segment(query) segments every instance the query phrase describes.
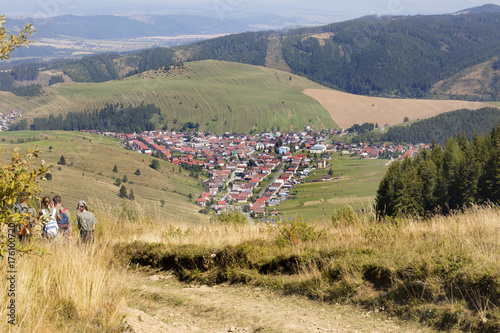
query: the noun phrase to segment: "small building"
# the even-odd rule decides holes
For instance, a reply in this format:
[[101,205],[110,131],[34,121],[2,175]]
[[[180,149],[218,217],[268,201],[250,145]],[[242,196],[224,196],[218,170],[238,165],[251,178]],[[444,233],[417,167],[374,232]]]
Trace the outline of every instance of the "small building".
[[328,167],[329,163],[324,159],[319,159],[316,161],[316,165],[317,169],[324,169]]

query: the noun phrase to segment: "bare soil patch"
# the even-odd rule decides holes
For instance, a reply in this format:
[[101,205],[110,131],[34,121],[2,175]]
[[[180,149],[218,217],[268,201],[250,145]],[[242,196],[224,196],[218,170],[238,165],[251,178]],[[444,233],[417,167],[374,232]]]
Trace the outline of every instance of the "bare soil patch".
[[396,99],[356,95],[329,89],[305,89],[303,92],[319,101],[323,107],[327,110],[336,123],[342,128],[347,128],[355,124],[361,124],[366,122],[373,123],[377,123],[381,126],[387,124],[391,125],[402,123],[405,116],[412,120],[423,119],[435,116],[442,113],[464,108],[476,110],[485,107],[491,106],[491,104],[479,102],[474,102],[455,100],[431,100],[409,99]]
[[349,306],[323,303],[295,296],[284,296],[264,289],[245,286],[219,285],[215,287],[188,285],[178,282],[174,277],[162,278],[158,280],[141,276],[135,276],[129,281],[136,285],[125,313],[127,325],[135,332],[285,332],[289,333],[300,332],[433,332],[431,329],[389,318],[382,313]]

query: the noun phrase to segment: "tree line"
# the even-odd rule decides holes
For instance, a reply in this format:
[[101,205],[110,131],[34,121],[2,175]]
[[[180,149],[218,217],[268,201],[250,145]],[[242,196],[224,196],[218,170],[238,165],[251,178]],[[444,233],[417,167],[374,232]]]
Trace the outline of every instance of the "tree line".
[[464,135],[448,139],[443,148],[434,142],[430,150],[423,150],[419,152],[416,158],[410,158],[392,163],[383,178],[377,191],[375,207],[378,217],[389,216],[394,217],[407,215],[424,216],[438,212],[446,214],[453,210],[464,208],[473,204],[500,203],[500,139],[500,124],[485,137],[475,134],[470,143]]
[[[395,126],[389,127],[385,132],[375,131],[370,132],[362,131],[358,138],[359,142],[392,142],[397,144],[404,143],[418,144],[421,143],[429,144],[434,141],[440,144],[444,144],[447,139],[460,134],[464,134],[467,139],[471,140],[476,132],[480,135],[487,135],[500,121],[500,109],[492,107],[486,107],[476,110],[462,109],[449,112],[415,122],[408,126]],[[371,124],[355,125],[354,126],[363,126],[367,127]]]
[[107,104],[103,109],[90,111],[86,110],[82,112],[72,112],[65,115],[61,115],[55,116],[51,113],[48,117],[40,118],[35,118],[33,123],[30,127],[31,130],[61,130],[70,131],[91,130],[129,133],[155,130],[155,125],[150,121],[154,114],[159,114],[161,110],[153,104],[145,104],[143,103],[139,106],[125,106],[121,104]]

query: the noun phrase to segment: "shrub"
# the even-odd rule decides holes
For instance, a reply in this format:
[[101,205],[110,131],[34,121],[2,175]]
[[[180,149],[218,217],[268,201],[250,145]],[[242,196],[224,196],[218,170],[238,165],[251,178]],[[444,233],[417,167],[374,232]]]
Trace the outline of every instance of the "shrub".
[[279,233],[276,239],[277,246],[283,246],[290,245],[295,243],[316,241],[320,238],[324,231],[316,231],[316,227],[314,225],[310,225],[301,218],[296,218],[290,222],[286,221],[280,222],[278,227],[279,229]]

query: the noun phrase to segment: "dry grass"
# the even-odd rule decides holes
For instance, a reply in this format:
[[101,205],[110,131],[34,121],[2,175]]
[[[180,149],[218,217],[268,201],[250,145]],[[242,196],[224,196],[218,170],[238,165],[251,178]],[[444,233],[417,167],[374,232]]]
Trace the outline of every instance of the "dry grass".
[[464,108],[475,110],[484,107],[492,106],[491,104],[478,102],[473,102],[454,100],[428,100],[406,99],[397,99],[374,97],[355,95],[333,90],[319,89],[306,89],[303,93],[318,100],[325,109],[327,109],[334,121],[342,128],[347,128],[357,123],[377,123],[381,126],[387,124],[392,125],[402,123],[405,116],[412,120],[423,119],[435,116],[442,113]]
[[[47,250],[45,255],[17,255],[16,260],[16,301],[17,325],[13,326],[2,320],[0,326],[0,331],[5,332],[108,332],[113,331],[120,327],[122,316],[120,312],[126,296],[126,291],[121,282],[125,269],[111,264],[110,255],[106,244],[101,243],[89,247],[48,244],[40,244]],[[8,304],[7,284],[3,284],[2,292],[0,297],[2,304]],[[0,264],[3,277],[7,276],[7,266],[4,259]],[[0,311],[3,318],[7,318],[7,308],[3,305]]]
[[[180,220],[162,218],[149,207],[135,203],[119,206],[111,206],[96,201],[90,203],[99,221],[95,245],[91,247],[45,244],[48,254],[18,256],[16,296],[19,326],[15,330],[3,321],[0,330],[27,332],[63,331],[104,332],[121,328],[120,310],[125,304],[128,272],[122,264],[130,259],[134,265],[133,250],[141,258],[148,257],[161,264],[162,255],[175,257],[180,267],[170,267],[181,278],[208,283],[228,281],[266,286],[288,293],[299,293],[318,300],[359,303],[374,309],[382,308],[408,319],[416,318],[440,328],[470,330],[499,327],[500,243],[500,210],[495,207],[474,207],[464,212],[445,217],[438,216],[428,220],[404,219],[381,222],[350,212],[310,223],[295,221],[297,229],[290,228],[288,224],[268,225],[241,225],[216,222],[195,224]],[[8,301],[5,285],[0,300],[4,305]],[[4,306],[0,312],[5,319],[7,310]],[[6,262],[2,261],[2,272],[6,271]],[[215,253],[215,259],[211,259],[206,253]],[[291,235],[286,243],[283,236]]]

